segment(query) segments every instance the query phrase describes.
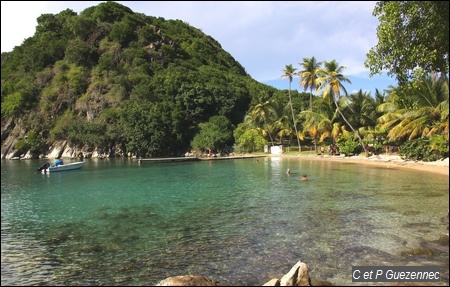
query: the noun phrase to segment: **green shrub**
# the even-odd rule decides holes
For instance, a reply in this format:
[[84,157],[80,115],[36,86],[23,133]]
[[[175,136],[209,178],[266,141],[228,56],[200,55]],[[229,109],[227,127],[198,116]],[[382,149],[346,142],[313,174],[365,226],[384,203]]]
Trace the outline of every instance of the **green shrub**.
[[414,139],[416,140],[407,141],[400,146],[399,151],[399,155],[404,159],[416,160],[427,161],[435,161],[441,158],[448,157],[448,140],[446,145],[437,145],[436,147],[431,144],[433,142],[428,138]]
[[20,139],[15,143],[14,148],[22,152],[24,152],[30,149],[30,145],[28,143],[25,139]]
[[336,145],[338,146],[340,155],[341,154],[345,154],[347,155],[355,153],[359,145],[359,143],[353,139],[354,138],[350,136],[348,137],[339,139]]

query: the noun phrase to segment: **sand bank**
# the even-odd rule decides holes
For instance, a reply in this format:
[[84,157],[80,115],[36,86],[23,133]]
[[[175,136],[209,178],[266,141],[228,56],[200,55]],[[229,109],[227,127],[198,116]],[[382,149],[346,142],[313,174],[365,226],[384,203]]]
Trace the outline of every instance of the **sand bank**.
[[383,155],[367,157],[365,156],[355,156],[345,157],[324,155],[323,159],[320,155],[311,154],[313,155],[289,155],[283,154],[281,155],[268,155],[272,157],[281,157],[298,158],[304,160],[320,160],[341,162],[362,164],[383,166],[387,168],[398,169],[408,169],[445,175],[449,176],[449,158],[442,160],[430,162],[403,160],[399,155]]

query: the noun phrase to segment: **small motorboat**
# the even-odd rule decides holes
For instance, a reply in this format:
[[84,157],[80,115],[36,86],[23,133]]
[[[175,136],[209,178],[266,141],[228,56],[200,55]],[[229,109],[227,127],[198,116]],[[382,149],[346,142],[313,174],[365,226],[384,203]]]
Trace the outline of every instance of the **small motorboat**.
[[65,164],[64,163],[61,159],[59,159],[52,164],[46,163],[37,169],[37,171],[39,171],[43,173],[54,172],[72,170],[74,170],[82,168],[84,164],[84,162],[76,162]]

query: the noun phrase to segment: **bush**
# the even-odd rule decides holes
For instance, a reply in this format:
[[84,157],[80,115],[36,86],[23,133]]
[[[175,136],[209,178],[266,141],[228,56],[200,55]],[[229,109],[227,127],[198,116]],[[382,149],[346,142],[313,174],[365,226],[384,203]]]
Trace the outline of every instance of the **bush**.
[[404,159],[418,160],[427,161],[435,161],[441,158],[448,157],[448,147],[445,149],[433,149],[431,143],[430,139],[426,138],[423,138],[405,142],[401,145],[399,149],[399,155]]
[[349,136],[349,137],[339,139],[336,145],[337,145],[339,149],[339,153],[347,155],[352,154],[356,151],[359,145],[359,143]]
[[30,149],[30,146],[25,139],[20,139],[15,143],[14,148],[22,152],[24,152]]

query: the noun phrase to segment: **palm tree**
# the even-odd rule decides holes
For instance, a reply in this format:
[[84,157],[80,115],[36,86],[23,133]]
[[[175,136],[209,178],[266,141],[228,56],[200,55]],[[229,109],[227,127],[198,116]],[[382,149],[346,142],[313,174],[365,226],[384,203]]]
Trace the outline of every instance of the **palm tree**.
[[406,139],[411,140],[418,137],[430,137],[434,134],[440,134],[448,137],[449,129],[449,104],[448,100],[449,94],[449,87],[447,81],[430,75],[427,75],[414,81],[411,86],[405,89],[400,87],[391,89],[388,96],[387,103],[379,106],[380,110],[385,111],[385,114],[379,118],[379,122],[382,128],[390,129],[388,137],[394,140],[401,140]]
[[301,152],[301,146],[295,118],[294,113],[292,102],[291,93],[291,84],[296,71],[296,68],[293,68],[292,64],[288,64],[290,65],[286,65],[284,70],[283,71],[282,79],[287,78],[289,79],[289,91],[288,89],[290,107],[291,107],[292,118],[296,135],[297,140],[298,142],[299,152]]
[[261,124],[260,125],[261,120],[264,124],[262,128],[260,129],[264,135],[266,132],[269,136],[271,141],[272,146],[274,145],[273,138],[271,133],[271,129],[274,127],[269,126],[268,121],[267,121],[275,112],[271,102],[269,100],[262,103],[257,104],[251,112],[250,117],[254,121],[255,125],[256,126],[260,128]]
[[[299,118],[304,121],[304,130],[309,132],[309,134],[313,136],[315,144],[316,145],[315,137],[320,135],[319,142],[323,142],[327,138],[331,138],[334,144],[337,140],[341,131],[341,125],[337,122],[338,114],[333,106],[334,104],[327,100],[323,99],[319,99],[314,102],[314,111],[307,110],[303,111],[299,114]],[[317,149],[315,145],[315,150],[317,153]]]
[[323,98],[327,99],[328,98],[334,102],[336,109],[342,118],[358,138],[360,144],[364,150],[367,155],[367,151],[365,146],[358,131],[356,131],[346,118],[339,107],[339,103],[341,99],[341,89],[347,97],[347,92],[344,86],[343,87],[343,82],[352,83],[349,79],[342,74],[342,72],[345,68],[344,66],[340,66],[336,59],[329,62],[325,61],[324,65],[324,69],[321,69],[317,72],[320,76],[316,81],[318,85],[318,90],[323,90]]
[[[377,123],[377,118],[381,115],[376,113],[377,102],[375,100],[370,94],[370,92],[363,92],[361,88],[359,91],[348,96],[347,107],[346,105],[345,110],[341,108],[344,114],[346,114],[349,121],[355,129],[362,129],[367,130],[375,127]],[[377,100],[381,100],[379,97]]]
[[[284,137],[289,137],[289,145],[290,147],[292,142],[295,135],[293,124],[290,114],[291,114],[290,107],[289,103],[286,104],[283,98],[274,97],[272,104],[274,111],[272,118],[273,134],[277,135],[281,144]],[[283,96],[284,98],[284,93]]]
[[383,141],[388,132],[384,129],[377,128],[378,118],[383,115],[377,111],[377,107],[385,102],[385,96],[383,95],[376,89],[375,98],[371,96],[370,92],[364,92],[360,89],[359,91],[348,96],[348,101],[345,102],[346,105],[341,105],[340,110],[346,115],[347,119],[359,133],[367,145],[368,142],[375,143],[377,151],[382,146],[379,146]]
[[305,92],[309,87],[310,91],[310,109],[312,112],[312,90],[317,88],[316,81],[318,77],[318,72],[323,62],[319,62],[318,63],[314,56],[310,58],[303,58],[303,62],[298,64],[303,68],[303,70],[299,72],[300,80],[300,84],[304,89]]

